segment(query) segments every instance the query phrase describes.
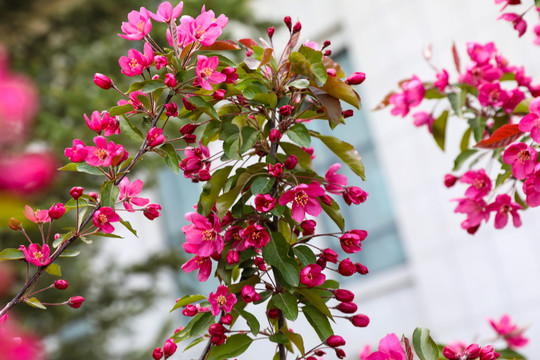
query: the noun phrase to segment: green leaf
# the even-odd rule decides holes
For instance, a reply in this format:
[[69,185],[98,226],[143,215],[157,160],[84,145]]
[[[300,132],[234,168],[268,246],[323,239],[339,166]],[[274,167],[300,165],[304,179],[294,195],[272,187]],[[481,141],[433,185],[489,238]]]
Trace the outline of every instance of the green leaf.
[[434,122],[432,126],[432,134],[434,139],[441,150],[444,151],[445,147],[445,140],[446,128],[448,116],[448,111],[444,111]]
[[244,310],[240,309],[238,309],[238,310],[240,314],[246,321],[251,331],[254,336],[258,336],[258,334],[260,330],[260,324],[256,317],[252,314]]
[[471,127],[473,132],[474,138],[476,142],[480,142],[483,138],[484,137],[485,129],[486,119],[481,117],[475,117],[477,118],[469,119],[468,122],[469,126]]
[[327,73],[326,68],[322,61],[323,55],[321,51],[315,50],[309,47],[303,45],[299,48],[298,52],[303,55],[306,60],[311,64],[311,70],[315,77],[318,83],[322,85],[326,83],[328,77]]
[[464,134],[460,143],[460,148],[461,152],[463,152],[469,148],[469,144],[470,138],[472,131],[473,130],[469,127],[464,133]]
[[330,125],[337,125],[341,123],[342,117],[342,107],[339,99],[333,96],[318,88],[314,87],[309,87],[309,89],[312,93],[320,102],[325,109],[327,114]]
[[[215,319],[210,312],[206,312],[202,313],[199,313],[193,317],[185,327],[180,331],[174,334],[172,338],[173,338],[175,342],[179,342],[191,337],[195,337],[201,334],[205,330],[202,325],[207,325],[206,329],[213,323]],[[197,323],[201,325],[197,325],[196,330],[201,332],[197,333],[194,331],[194,327]]]
[[167,143],[162,145],[159,149],[159,150],[163,152],[165,156],[165,162],[168,167],[176,174],[179,174],[179,159],[175,149],[173,145],[169,143]]
[[309,304],[302,308],[303,313],[306,318],[319,337],[321,341],[325,341],[334,334],[333,330],[327,317],[323,314],[315,307]]
[[197,345],[205,340],[205,338],[201,336],[201,337],[195,339],[187,345],[184,351],[186,351],[191,348]]
[[193,96],[186,99],[194,106],[198,109],[212,118],[218,120],[220,120],[218,114],[215,109],[213,105],[207,102],[200,97],[198,96]]
[[279,144],[280,146],[287,155],[294,155],[298,158],[298,163],[302,168],[307,169],[313,169],[311,156],[298,146],[294,144],[286,142],[281,141]]
[[301,335],[290,331],[285,327],[287,326],[283,326],[280,330],[283,334],[285,334],[290,341],[295,344],[296,348],[297,347],[303,357],[305,355],[305,351],[303,339]]
[[311,138],[310,134],[308,130],[304,124],[298,123],[290,128],[286,133],[289,138],[294,142],[299,145],[306,148],[310,146],[311,142]]
[[[501,355],[498,359],[518,360],[525,360],[526,358],[525,356],[509,348],[505,348],[507,349],[499,349],[495,350]],[[536,5],[539,6],[540,6],[540,5]]]
[[75,257],[79,255],[80,253],[80,251],[70,250],[65,250],[58,256],[61,257]]
[[265,194],[269,193],[273,186],[275,182],[276,177],[272,177],[258,176],[253,182],[251,186],[251,191],[253,195],[261,194]]
[[195,295],[187,295],[179,299],[174,306],[170,311],[171,312],[179,308],[185,307],[187,305],[207,298],[203,295],[197,295],[199,294]]
[[333,320],[333,318],[330,311],[325,303],[321,297],[315,290],[309,289],[298,289],[297,291],[305,297],[308,301],[310,305],[312,305],[318,309],[322,314],[326,316],[330,319]]
[[350,144],[337,138],[332,136],[322,135],[319,133],[314,131],[310,131],[311,134],[318,138],[336,155],[346,164],[347,164],[354,173],[358,175],[365,181],[365,170],[360,155],[354,147]]
[[45,310],[46,308],[36,297],[32,297],[32,298],[25,300],[25,303],[33,307]]
[[[52,244],[54,248],[56,248],[67,240],[73,233],[73,231],[70,231],[70,232],[63,234],[55,240],[54,240],[53,244]],[[72,250],[65,250],[60,256],[61,258],[63,254],[67,252],[69,252]]]
[[240,159],[242,158],[239,153],[240,147],[240,134],[239,132],[227,137],[224,142],[223,145],[223,149],[226,156],[230,159]]
[[115,185],[112,181],[107,181],[107,182],[103,184],[100,191],[101,199],[101,203],[103,207],[109,207],[114,208],[119,195],[119,187]]
[[427,99],[438,99],[445,98],[446,96],[445,94],[440,92],[438,88],[434,87],[433,88],[427,89],[424,96]]
[[452,171],[456,171],[459,170],[465,161],[478,152],[478,150],[472,149],[468,149],[459,154],[454,161],[454,166],[452,170]]
[[0,252],[0,262],[8,261],[13,260],[18,260],[25,259],[25,257],[23,252],[24,251],[13,248],[6,248]]
[[208,182],[204,184],[203,189],[200,196],[198,204],[198,211],[202,214],[206,216],[210,213],[215,203],[218,196],[229,177],[230,173],[234,166],[228,166],[214,172],[211,178]]
[[166,88],[168,86],[166,85],[165,85],[163,81],[159,80],[151,80],[147,82],[142,89],[142,92],[146,94],[148,94],[158,89]]
[[109,115],[112,117],[124,114],[130,112],[131,112],[135,109],[134,108],[132,104],[124,104],[126,105],[116,106],[115,106],[109,109]]
[[129,93],[142,89],[144,86],[148,81],[141,81],[139,82],[135,82],[131,84],[129,89],[127,93]]
[[447,96],[454,112],[457,117],[463,118],[462,107],[464,103],[464,97],[465,93],[463,90],[459,95],[456,93],[449,93]]
[[219,346],[214,346],[210,352],[208,356],[207,360],[221,360],[226,359],[233,358],[240,355],[245,352],[254,340],[245,334],[236,334],[227,338],[226,342]]
[[240,151],[241,154],[249,150],[254,146],[258,139],[260,133],[259,130],[249,126],[246,126],[242,128],[241,133],[242,145]]
[[339,228],[342,232],[344,231],[345,227],[345,221],[342,214],[338,203],[333,199],[331,199],[332,203],[331,206],[328,205],[321,200],[319,198],[319,202],[322,208],[325,212],[334,222]]
[[289,87],[293,87],[297,89],[305,89],[309,87],[309,81],[306,79],[298,79],[293,81],[288,84]]
[[119,118],[119,126],[120,124],[121,133],[126,135],[132,139],[132,140],[137,141],[139,142],[144,140],[144,137],[142,133],[138,128],[134,126],[130,120],[126,116],[122,116],[120,117]]
[[518,104],[514,110],[514,114],[518,113],[521,114],[528,114],[529,112],[529,106],[532,99],[526,99],[524,100]]
[[421,360],[439,360],[439,350],[436,344],[430,336],[429,330],[425,328],[416,328],[413,333],[412,341],[416,353]]
[[334,97],[344,101],[360,110],[361,105],[361,101],[359,96],[353,88],[352,86],[348,85],[340,79],[333,77],[328,77],[328,78],[324,86],[320,87],[321,90],[329,94]]
[[265,105],[270,108],[274,108],[276,106],[277,102],[277,95],[274,93],[265,93],[267,92],[262,93],[258,92],[250,97],[249,100],[257,102],[262,104]]
[[193,337],[198,336],[207,330],[210,326],[212,324],[215,322],[215,317],[210,313],[212,312],[206,312],[192,325],[190,333],[190,337]]
[[295,255],[301,262],[304,266],[311,265],[309,264],[314,264],[317,260],[315,255],[311,249],[308,246],[302,245],[298,246],[295,246],[293,249]]
[[275,306],[282,311],[283,315],[288,319],[292,321],[296,320],[298,316],[298,308],[297,299],[294,295],[287,292],[279,293],[272,296],[272,301]]
[[64,171],[71,171],[88,173],[94,175],[103,175],[103,171],[102,173],[98,168],[91,166],[86,163],[70,163],[58,169]]
[[291,247],[287,242],[281,233],[273,232],[270,240],[266,247],[263,248],[263,257],[269,264],[278,269],[280,273],[288,284],[295,287],[299,285],[299,272],[298,265],[294,257],[290,255],[291,251]]
[[270,341],[281,344],[285,344],[289,342],[289,340],[287,336],[283,333],[282,332],[278,332],[276,333],[271,335],[269,338]]
[[137,237],[137,232],[132,226],[129,221],[128,221],[121,219],[120,218],[120,223],[133,234]]
[[123,238],[122,236],[110,233],[96,232],[98,233],[92,234],[99,237],[113,238],[117,238],[121,239]]
[[60,277],[62,276],[61,271],[61,269],[59,265],[55,263],[50,263],[52,264],[48,265],[46,269],[44,270],[48,273],[54,276]]

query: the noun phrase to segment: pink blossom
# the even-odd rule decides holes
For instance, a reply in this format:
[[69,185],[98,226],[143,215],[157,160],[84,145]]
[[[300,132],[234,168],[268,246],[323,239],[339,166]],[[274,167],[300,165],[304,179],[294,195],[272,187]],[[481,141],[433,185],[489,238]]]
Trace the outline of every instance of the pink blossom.
[[511,90],[507,92],[508,97],[504,104],[502,105],[504,110],[507,114],[511,114],[519,103],[521,103],[525,98],[525,94],[522,92],[517,88]]
[[489,62],[493,57],[496,54],[497,50],[493,42],[488,43],[484,45],[478,43],[472,42],[467,42],[467,51],[471,59],[478,64],[483,64]]
[[314,50],[318,51],[320,50],[319,47],[318,43],[314,41],[306,40],[303,45],[303,46],[308,47]]
[[51,221],[48,210],[38,210],[34,211],[30,206],[26,205],[25,206],[25,210],[23,214],[31,221],[37,224],[41,224],[46,223]]
[[403,92],[401,93],[395,94],[390,97],[389,101],[394,107],[391,111],[391,115],[400,115],[403,117],[408,114],[410,108],[419,105],[424,97],[425,93],[425,89],[423,84],[421,80],[414,74],[411,79],[411,80],[403,82],[401,85]]
[[494,319],[488,319],[493,329],[507,341],[509,347],[513,348],[525,346],[528,343],[528,339],[523,336],[524,329],[518,329],[517,325],[513,324],[509,315],[504,314],[497,323]]
[[136,197],[141,191],[143,187],[143,182],[140,180],[135,180],[131,184],[127,177],[124,177],[119,184],[119,189],[120,191],[119,196],[119,200],[123,202],[124,208],[130,212],[134,211],[132,204],[139,206],[143,206],[148,204],[149,200],[147,199]]
[[196,254],[202,257],[207,257],[214,253],[214,252],[221,253],[224,246],[224,242],[222,236],[220,235],[221,229],[219,218],[213,214],[208,217],[192,212],[186,214],[186,219],[192,223],[192,224],[182,227],[182,230],[186,236],[186,241],[183,245],[186,252]]
[[[0,334],[0,359],[5,360],[45,360],[45,350],[38,338],[31,334],[22,332],[11,322],[10,322],[3,325]],[[0,317],[0,327],[7,317],[7,314]]]
[[93,224],[98,228],[104,233],[112,233],[115,229],[111,224],[111,222],[116,222],[120,221],[119,215],[115,213],[111,207],[102,207],[94,213],[93,218]]
[[277,163],[273,165],[272,164],[268,164],[268,170],[269,174],[275,177],[280,177],[283,173],[283,164],[279,163]]
[[154,127],[149,130],[149,131],[147,135],[147,143],[149,147],[155,147],[159,146],[165,142],[166,140],[165,136],[163,134],[163,128]]
[[135,49],[129,49],[127,57],[123,56],[119,58],[119,63],[121,67],[121,72],[130,77],[142,74],[144,69],[148,68],[153,63],[154,59],[154,53],[149,43],[145,43],[144,48],[144,55]]
[[315,264],[310,264],[302,269],[300,273],[300,282],[305,285],[309,287],[313,287],[322,285],[326,281],[326,276],[322,273],[322,269],[319,265]]
[[215,316],[219,315],[222,309],[226,313],[230,313],[234,305],[237,301],[235,294],[230,294],[226,285],[220,285],[217,289],[216,293],[210,293],[208,300],[212,307],[211,313]]
[[184,172],[184,176],[193,180],[197,179],[198,174],[203,170],[210,168],[210,162],[206,160],[210,157],[210,153],[208,148],[202,145],[202,142],[198,148],[187,147],[184,152],[185,158],[179,163],[180,167]]
[[110,117],[108,112],[101,113],[98,111],[94,111],[89,119],[85,113],[84,116],[85,120],[89,128],[94,131],[101,135],[101,133],[109,127]]
[[486,208],[486,204],[484,200],[478,199],[463,198],[461,199],[455,199],[455,201],[458,201],[458,205],[454,211],[454,212],[459,213],[463,213],[467,215],[467,219],[462,222],[461,227],[469,232],[474,233],[480,225],[483,220],[487,221],[489,218],[489,212]]
[[292,207],[292,213],[291,215],[293,219],[300,223],[304,220],[306,213],[316,217],[320,214],[322,210],[321,206],[317,200],[318,196],[324,195],[325,191],[319,184],[315,182],[309,185],[305,184],[300,184],[285,192],[278,201],[279,205],[284,206],[289,202],[293,202]]
[[130,104],[134,107],[134,112],[127,112],[129,113],[133,113],[139,110],[143,109],[143,104],[139,101],[137,97],[139,96],[143,96],[147,97],[148,96],[141,91],[143,90],[138,90],[131,92],[129,95],[129,101],[122,99],[117,102],[119,106]]
[[443,92],[446,87],[449,83],[449,77],[448,73],[446,69],[442,69],[442,71],[436,74],[437,80],[435,81],[433,85],[438,88],[440,92]]
[[204,46],[211,46],[221,34],[223,29],[229,20],[222,14],[216,19],[214,12],[210,10],[206,12],[204,6],[203,8],[200,15],[195,19],[189,16],[183,16],[180,21],[181,23],[179,27],[178,26],[179,37],[185,38],[183,44],[184,46],[196,41],[200,42]]
[[49,217],[54,220],[59,219],[65,214],[66,210],[65,206],[61,203],[57,203],[57,204],[52,205],[50,209],[48,211]]
[[169,358],[171,356],[175,353],[177,349],[177,345],[176,344],[172,338],[170,338],[166,340],[163,347],[163,350],[165,358]]
[[478,199],[482,198],[490,192],[492,188],[492,183],[490,178],[486,174],[484,169],[480,169],[477,171],[472,170],[467,172],[460,178],[460,182],[470,184],[472,185],[465,191],[465,196],[472,199]]
[[273,209],[274,209],[277,200],[274,198],[269,194],[257,194],[254,200],[255,206],[257,211],[260,212],[267,212]]
[[122,145],[115,145],[112,141],[107,144],[107,140],[102,136],[97,136],[93,139],[97,147],[91,146],[87,146],[86,149],[88,154],[85,160],[89,165],[94,166],[102,166],[107,167],[112,165],[115,166],[126,157],[127,153]]
[[495,0],[496,5],[497,4],[504,3],[504,4],[500,11],[502,11],[509,5],[517,5],[521,4],[521,0]]
[[135,41],[143,39],[147,35],[149,34],[152,28],[152,24],[149,16],[149,12],[143,7],[141,7],[139,12],[135,11],[131,11],[128,15],[128,22],[123,22],[121,28],[124,33],[118,35],[128,40],[133,40]]
[[459,74],[458,80],[459,82],[471,85],[476,87],[477,86],[484,83],[490,83],[498,80],[502,77],[503,73],[501,69],[492,65],[488,63],[484,64],[479,64],[475,62],[472,62],[467,65],[465,74]]
[[540,25],[536,25],[533,29],[534,32],[536,36],[533,42],[536,45],[540,45]]
[[159,70],[164,67],[168,65],[168,61],[166,57],[162,55],[158,55],[154,57],[155,61],[155,65],[157,70]]
[[87,156],[88,152],[88,151],[84,142],[78,139],[74,139],[73,142],[73,147],[71,148],[66,148],[64,152],[65,156],[69,158],[71,162],[81,162],[85,160]]
[[395,360],[407,360],[406,354],[398,338],[395,334],[391,333],[381,339],[379,343],[378,351],[374,352],[367,357],[366,360],[386,360],[390,359]]
[[241,290],[241,294],[242,298],[245,303],[249,303],[255,301],[259,301],[261,298],[260,294],[257,293],[253,287],[249,285],[245,285]]
[[496,212],[495,219],[495,228],[500,229],[505,227],[508,221],[508,214],[511,213],[513,221],[515,227],[521,226],[521,220],[519,215],[517,211],[522,209],[522,206],[514,202],[512,202],[510,196],[506,194],[501,194],[496,197],[495,202],[487,206],[485,210]]
[[265,227],[257,224],[252,224],[247,227],[243,232],[243,240],[246,247],[252,246],[256,249],[262,248],[267,245],[270,239],[269,235]]
[[169,23],[179,17],[182,11],[183,7],[183,2],[181,1],[173,8],[170,2],[166,1],[159,5],[158,10],[155,14],[149,11],[148,12],[151,18],[158,22]]
[[357,85],[361,84],[365,81],[366,77],[366,74],[362,72],[356,72],[352,74],[345,80],[345,84],[346,83],[350,85]]
[[509,94],[504,90],[500,88],[500,83],[496,82],[497,83],[485,83],[479,86],[478,91],[478,99],[481,105],[485,107],[489,106],[498,107],[502,107],[509,98]]
[[510,145],[505,151],[503,155],[503,159],[504,163],[512,165],[512,172],[515,178],[522,180],[526,178],[530,174],[534,171],[535,166],[537,162],[537,153],[535,149],[531,147],[524,143],[519,142]]
[[505,13],[500,16],[499,16],[498,20],[502,19],[506,21],[514,23],[513,24],[514,29],[518,31],[518,36],[520,37],[525,33],[527,28],[527,24],[523,17],[517,14],[513,13]]
[[424,111],[420,111],[413,114],[413,123],[416,127],[420,127],[426,124],[430,133],[432,132],[432,126],[435,120],[431,114]]
[[530,136],[536,143],[540,143],[540,98],[535,98],[530,102],[529,107],[529,113],[520,120],[519,125],[519,130],[526,132],[530,132]]
[[349,258],[346,258],[339,263],[338,267],[338,271],[340,275],[345,276],[351,276],[357,272],[356,267]]
[[329,168],[325,174],[325,182],[326,180],[325,188],[329,193],[340,194],[344,192],[344,187],[347,186],[347,177],[342,174],[337,174],[337,172],[342,165],[339,163],[335,163]]
[[198,281],[205,282],[209,277],[211,273],[212,267],[212,262],[210,257],[200,257],[199,255],[195,255],[192,259],[188,260],[181,268],[187,273],[195,270],[199,270]]
[[203,55],[198,55],[197,58],[196,73],[198,81],[201,87],[207,90],[212,90],[212,84],[217,84],[221,83],[225,81],[227,77],[220,72],[216,71],[217,67],[219,63],[219,58],[215,56],[209,58]]
[[36,243],[33,243],[28,246],[28,250],[23,244],[18,249],[23,251],[26,261],[29,263],[39,267],[47,265],[52,261],[49,257],[50,253],[50,247],[46,244],[40,245]]
[[353,203],[357,205],[365,202],[366,201],[369,194],[367,192],[360,188],[355,186],[350,186],[345,189],[345,193],[343,194],[343,198],[346,203],[350,206]]
[[363,230],[359,230],[355,229],[356,230],[350,230],[340,237],[340,243],[342,248],[345,252],[350,254],[355,253],[361,251],[361,242],[368,236],[367,231]]
[[168,73],[165,75],[164,84],[171,88],[175,88],[178,84],[178,83],[173,73]]

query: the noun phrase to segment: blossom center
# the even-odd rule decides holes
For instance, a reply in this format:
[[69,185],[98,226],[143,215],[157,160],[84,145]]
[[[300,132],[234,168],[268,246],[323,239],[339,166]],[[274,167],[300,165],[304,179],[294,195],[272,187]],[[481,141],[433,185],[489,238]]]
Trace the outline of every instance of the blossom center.
[[41,261],[42,260],[44,256],[42,252],[40,251],[37,251],[33,252],[33,257],[36,258],[36,259]]
[[104,160],[108,157],[108,153],[107,150],[101,148],[97,148],[95,152],[95,156],[100,159],[103,160]]
[[213,239],[213,235],[211,231],[207,230],[205,230],[202,234],[202,240],[205,241],[211,241]]
[[479,179],[474,179],[473,183],[472,185],[477,189],[481,189],[485,187],[486,185],[487,184],[483,181]]
[[132,58],[129,63],[129,66],[132,68],[134,68],[138,66],[139,65],[136,59],[134,58]]
[[203,69],[200,72],[201,75],[200,76],[204,78],[205,77],[211,77],[214,72],[215,71],[211,68],[207,67]]
[[307,194],[303,191],[300,191],[295,194],[295,200],[294,198],[295,203],[303,207],[305,207],[309,199]]
[[221,295],[219,296],[218,296],[216,300],[219,305],[221,306],[225,305],[226,301],[226,297],[222,295]]
[[136,26],[139,31],[142,32],[143,32],[145,24],[144,20],[142,19],[140,19]]
[[521,163],[522,164],[523,164],[528,161],[529,161],[531,157],[530,153],[526,150],[523,150],[518,153],[518,158]]
[[107,216],[104,214],[100,214],[99,216],[98,214],[97,220],[98,220],[100,224],[104,224],[108,222]]

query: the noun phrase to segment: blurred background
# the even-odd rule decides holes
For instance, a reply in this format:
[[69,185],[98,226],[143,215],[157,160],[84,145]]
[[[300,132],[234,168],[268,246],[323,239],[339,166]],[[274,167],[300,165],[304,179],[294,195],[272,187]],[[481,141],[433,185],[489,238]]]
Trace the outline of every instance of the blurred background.
[[[451,80],[456,80],[451,51],[453,41],[466,63],[465,42],[493,42],[513,65],[524,65],[537,84],[540,80],[539,47],[533,45],[529,32],[521,39],[508,23],[496,21],[500,9],[492,2],[410,0],[406,1],[302,0],[214,0],[205,2],[207,8],[227,15],[231,21],[224,39],[264,35],[267,25],[281,25],[284,15],[303,22],[301,42],[332,40],[332,57],[343,65],[347,73],[365,71],[368,80],[358,88],[364,107],[336,134],[352,143],[363,156],[368,181],[354,183],[371,194],[365,204],[345,210],[346,228],[362,228],[370,232],[358,259],[371,270],[368,276],[344,279],[343,286],[355,291],[359,311],[371,317],[370,327],[360,330],[346,324],[341,333],[349,340],[345,350],[352,359],[367,342],[374,345],[388,332],[411,334],[415,326],[429,327],[437,341],[483,342],[495,337],[486,319],[508,313],[518,324],[531,327],[526,332],[532,343],[522,351],[531,358],[540,352],[540,273],[537,210],[526,211],[521,229],[494,230],[489,224],[472,237],[460,228],[462,217],[452,212],[456,204],[448,201],[462,195],[464,188],[445,189],[442,177],[451,169],[463,128],[451,121],[447,133],[447,153],[440,151],[425,128],[414,128],[411,118],[394,118],[386,111],[370,112],[398,82],[415,74],[423,80],[435,80],[435,71],[423,60],[422,51],[431,44],[434,64],[449,70]],[[90,189],[97,186],[89,177],[52,171],[65,162],[63,151],[75,136],[92,141],[82,115],[114,106],[119,96],[94,86],[91,79],[96,71],[110,76],[120,88],[126,88],[127,79],[120,75],[118,60],[133,44],[117,36],[128,12],[143,6],[155,11],[161,1],[107,0],[38,0],[23,2],[0,2],[0,97],[1,133],[0,145],[0,248],[18,246],[23,240],[6,226],[10,216],[21,218],[25,203],[40,209],[68,199],[67,189],[77,185]],[[164,206],[163,215],[152,222],[135,217],[130,220],[139,233],[138,239],[126,233],[124,239],[105,239],[83,246],[80,257],[65,260],[65,278],[71,285],[66,291],[47,294],[47,302],[64,301],[70,296],[83,295],[87,300],[79,312],[65,306],[42,311],[21,305],[15,308],[19,324],[45,339],[49,359],[148,359],[152,350],[183,322],[180,312],[167,313],[176,298],[189,292],[211,292],[216,284],[204,283],[205,289],[195,289],[194,274],[182,274],[179,268],[184,261],[181,251],[183,216],[197,200],[198,186],[167,170],[153,169],[142,174],[149,199]],[[0,304],[14,292],[24,273],[24,265],[1,263],[0,268]],[[319,151],[316,166],[321,173],[338,159]],[[202,1],[184,1],[183,14],[199,14]],[[259,345],[241,358],[248,360],[261,355]],[[41,280],[44,287],[55,280],[52,276]],[[530,26],[536,24],[535,14],[529,14]],[[277,31],[276,41],[284,37],[283,29]],[[293,328],[300,332],[306,324],[299,323]]]

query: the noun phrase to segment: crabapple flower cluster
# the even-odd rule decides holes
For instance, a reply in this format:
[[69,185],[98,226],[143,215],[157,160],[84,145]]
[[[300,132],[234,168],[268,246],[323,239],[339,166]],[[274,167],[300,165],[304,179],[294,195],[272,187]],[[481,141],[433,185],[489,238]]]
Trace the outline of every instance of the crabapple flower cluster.
[[540,183],[538,184],[537,150],[540,139],[538,128],[540,113],[540,84],[533,84],[532,78],[526,75],[524,67],[513,65],[498,51],[493,43],[482,44],[469,42],[466,50],[470,61],[463,67],[456,47],[452,48],[457,74],[453,82],[447,69],[438,69],[431,61],[431,53],[426,51],[426,59],[436,71],[436,80],[423,82],[415,76],[401,84],[402,92],[389,94],[378,108],[392,105],[391,113],[403,117],[422,103],[448,101],[448,107],[435,113],[421,110],[413,113],[415,126],[426,126],[440,148],[445,151],[445,132],[449,118],[467,122],[468,126],[459,145],[460,153],[455,159],[453,171],[458,172],[467,162],[470,169],[460,174],[447,174],[443,183],[449,188],[459,182],[468,186],[463,197],[452,200],[457,202],[455,212],[465,214],[466,218],[460,226],[473,235],[493,213],[495,229],[504,228],[511,217],[515,227],[522,226],[519,211],[540,205]]
[[[533,11],[538,18],[540,11],[539,3],[535,1],[530,1],[531,4],[522,12],[518,13],[514,12],[505,12],[501,14],[498,18],[498,20],[503,20],[509,22],[518,33],[519,37],[523,36],[527,30],[528,25],[524,17],[528,12]],[[522,4],[521,0],[495,0],[495,4],[502,4],[500,11],[502,12],[506,10],[508,6],[512,6],[512,8]],[[536,45],[540,45],[540,23],[534,26],[533,30],[535,37],[533,43]]]

